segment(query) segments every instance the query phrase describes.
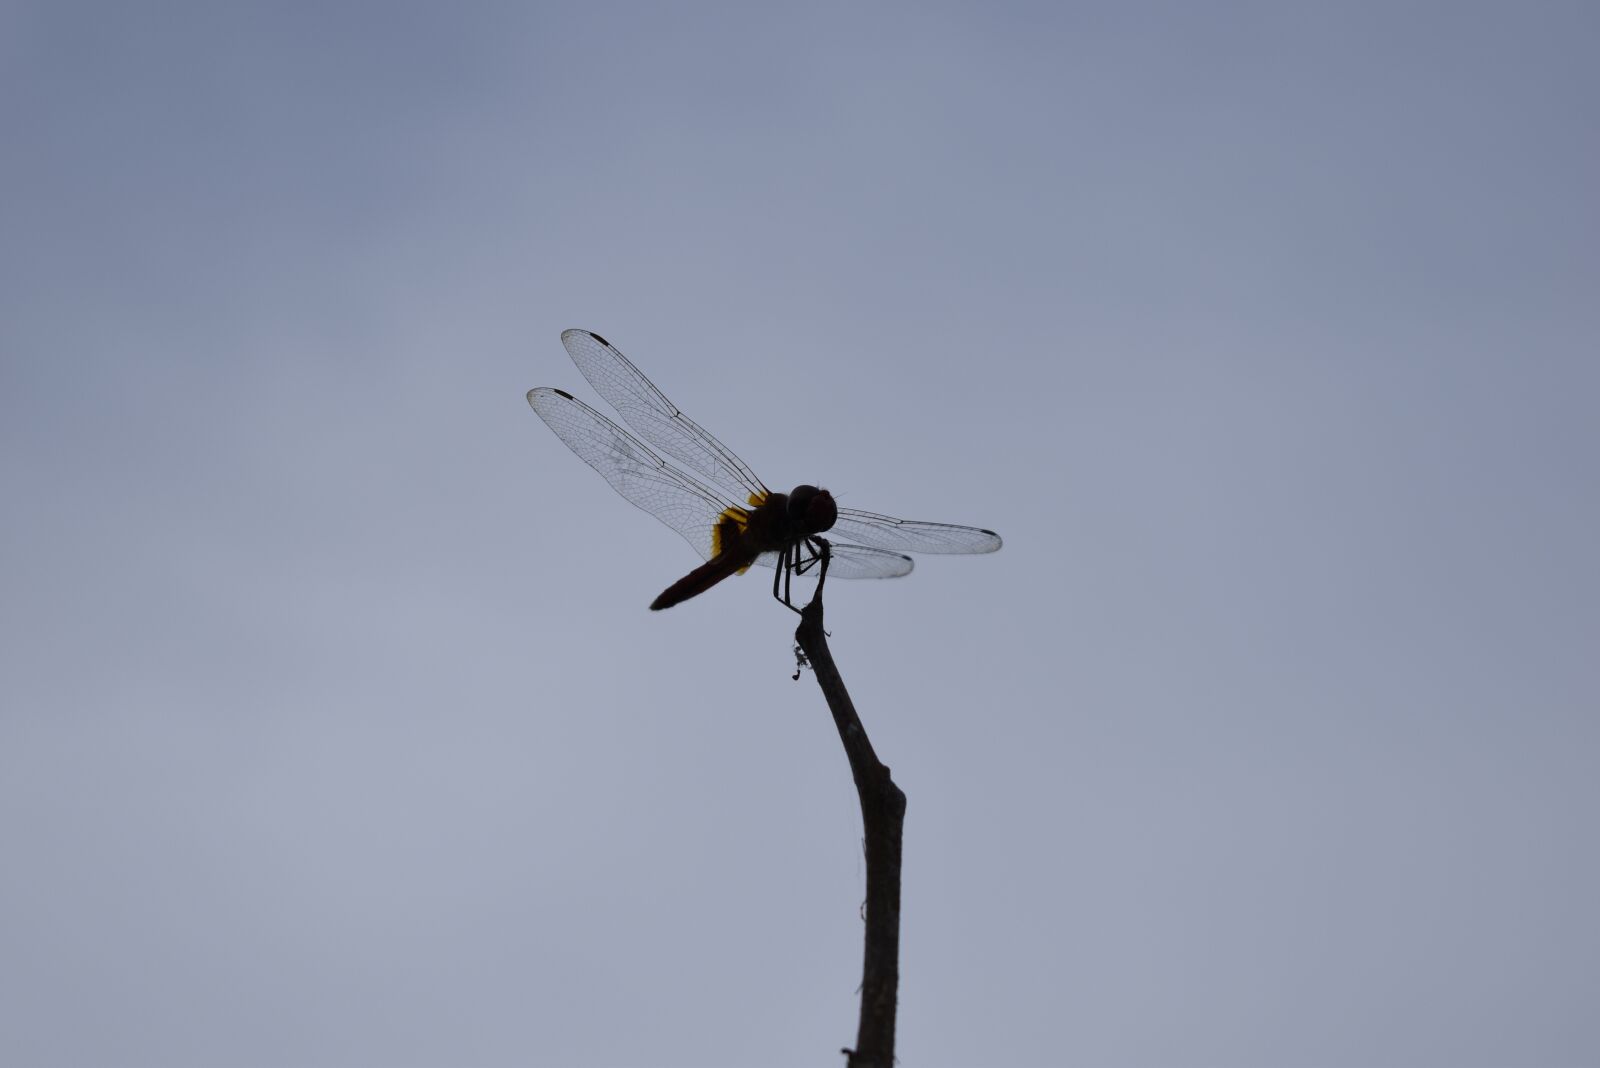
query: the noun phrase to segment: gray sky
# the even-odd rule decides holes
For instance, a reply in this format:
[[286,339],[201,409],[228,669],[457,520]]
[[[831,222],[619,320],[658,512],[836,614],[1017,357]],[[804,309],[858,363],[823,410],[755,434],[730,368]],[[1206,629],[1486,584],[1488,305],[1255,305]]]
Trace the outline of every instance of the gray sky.
[[522,393],[544,383],[595,399],[557,343],[569,325],[601,331],[777,488],[818,480],[854,507],[996,528],[1007,546],[992,558],[925,558],[906,580],[830,585],[832,646],[880,752],[908,793],[900,1059],[911,1066],[1563,1066],[1600,1063],[1599,805],[1600,506],[1595,495],[1600,337],[1600,19],[1592,5],[268,5],[18,3],[0,12],[0,346],[0,657],[0,1063],[21,1066],[819,1065],[853,1038],[863,876],[849,770],[813,681],[790,682],[792,620],[751,576],[659,615],[644,606],[696,560],[674,533],[624,503],[529,412]]

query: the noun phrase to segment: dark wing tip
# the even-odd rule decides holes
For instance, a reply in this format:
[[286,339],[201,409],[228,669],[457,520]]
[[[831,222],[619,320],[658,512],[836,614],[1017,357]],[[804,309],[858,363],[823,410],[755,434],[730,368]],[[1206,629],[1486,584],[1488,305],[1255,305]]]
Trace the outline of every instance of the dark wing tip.
[[602,345],[610,347],[610,343],[602,336],[592,331],[580,328],[570,328],[562,331],[560,336],[563,345],[568,345],[577,337],[586,337],[598,342]]
[[538,407],[538,401],[541,395],[553,394],[569,401],[575,401],[571,394],[553,387],[536,387],[527,392],[526,397],[527,403],[537,411]]

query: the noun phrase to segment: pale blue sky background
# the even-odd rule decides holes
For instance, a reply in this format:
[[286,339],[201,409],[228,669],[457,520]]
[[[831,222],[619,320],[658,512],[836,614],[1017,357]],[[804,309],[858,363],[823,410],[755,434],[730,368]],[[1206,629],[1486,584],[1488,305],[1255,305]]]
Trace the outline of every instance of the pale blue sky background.
[[908,793],[900,1059],[905,1066],[1567,1066],[1599,1063],[1600,511],[1595,488],[1600,387],[1600,16],[1590,4],[259,5],[22,3],[0,6],[0,498],[0,1063],[21,1066],[819,1065],[853,1039],[863,877],[849,770],[812,681],[790,682],[792,619],[749,577],[661,615],[644,606],[695,560],[677,536],[621,501],[526,409],[523,392],[544,383],[592,397],[556,340],[569,325],[602,332],[776,487],[816,479],[857,507],[997,528],[1007,541],[996,557],[925,560],[907,580],[830,587],[832,644],[880,752]]

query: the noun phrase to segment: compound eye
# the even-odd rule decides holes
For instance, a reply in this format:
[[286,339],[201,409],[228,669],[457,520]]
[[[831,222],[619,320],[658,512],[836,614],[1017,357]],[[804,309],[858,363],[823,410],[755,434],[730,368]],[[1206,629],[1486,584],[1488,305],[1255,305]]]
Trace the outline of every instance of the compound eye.
[[786,508],[788,517],[792,520],[799,521],[807,518],[811,506],[819,492],[815,486],[802,485],[797,487],[790,493]]
[[810,499],[806,509],[805,527],[813,533],[820,533],[832,528],[837,519],[837,505],[828,491],[817,491]]

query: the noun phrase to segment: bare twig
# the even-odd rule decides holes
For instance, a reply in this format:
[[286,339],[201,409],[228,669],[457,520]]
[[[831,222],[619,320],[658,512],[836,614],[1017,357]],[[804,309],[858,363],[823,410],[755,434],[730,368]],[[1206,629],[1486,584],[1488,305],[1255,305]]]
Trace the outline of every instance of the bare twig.
[[865,950],[858,1033],[854,1050],[846,1049],[848,1068],[889,1068],[893,1067],[897,1000],[902,838],[906,796],[891,779],[890,769],[878,759],[831,656],[824,631],[821,585],[816,595],[802,612],[794,640],[813,670],[830,709],[850,764],[862,808],[866,865]]

